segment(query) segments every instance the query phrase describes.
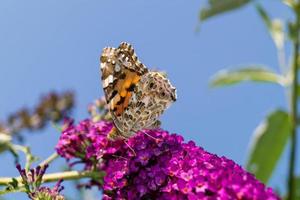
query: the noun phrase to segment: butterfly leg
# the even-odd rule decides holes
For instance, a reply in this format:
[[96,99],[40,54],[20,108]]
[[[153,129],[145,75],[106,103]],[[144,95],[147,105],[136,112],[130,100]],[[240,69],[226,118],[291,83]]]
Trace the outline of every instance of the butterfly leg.
[[120,158],[125,160],[129,160],[128,159],[122,156],[112,155],[112,156],[116,158]]
[[126,141],[127,138],[123,140],[126,145],[127,145],[134,155],[135,157],[137,155],[134,150]]
[[143,133],[149,137],[155,140],[156,140],[158,139],[154,137],[147,133],[148,132],[142,131],[142,133]]
[[126,141],[128,138],[127,138],[123,136],[118,134],[117,131],[118,131],[114,126],[108,134],[108,136],[107,136],[109,140],[114,140],[118,138],[122,138],[125,144],[127,145],[134,155],[135,157],[136,155],[136,154],[134,150]]
[[[148,129],[156,129],[160,128],[161,122],[158,120],[156,120],[152,125],[147,128]],[[159,139],[154,137],[147,133],[148,132],[142,131],[144,134],[151,138],[155,140],[161,140]]]

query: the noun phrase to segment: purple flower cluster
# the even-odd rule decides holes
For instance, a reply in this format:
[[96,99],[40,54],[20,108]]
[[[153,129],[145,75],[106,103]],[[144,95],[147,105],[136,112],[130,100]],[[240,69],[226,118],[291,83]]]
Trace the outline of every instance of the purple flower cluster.
[[53,189],[51,189],[47,187],[41,186],[42,182],[43,175],[44,175],[48,167],[48,165],[38,166],[36,168],[30,169],[31,170],[27,171],[24,169],[22,169],[20,164],[16,164],[18,165],[16,167],[20,174],[22,179],[22,185],[23,183],[25,189],[28,196],[31,200],[64,200],[65,198],[60,193],[64,188],[65,187],[61,186],[62,180],[59,180],[56,184]]
[[60,193],[64,188],[65,187],[61,186],[62,180],[58,181],[54,187],[54,188],[51,189],[47,187],[41,187],[35,192],[33,197],[32,200],[65,200],[64,195],[63,197]]
[[84,169],[89,170],[99,169],[101,162],[98,160],[101,159],[101,154],[104,154],[111,150],[108,148],[110,140],[109,142],[106,137],[108,132],[112,129],[112,124],[107,122],[94,123],[90,120],[85,120],[81,122],[78,126],[74,126],[72,120],[68,120],[63,123],[65,123],[63,131],[59,141],[56,147],[57,153],[61,156],[65,158],[69,161],[73,158],[78,159],[73,162],[69,162],[71,167],[72,166],[80,163],[84,164]]
[[[94,123],[89,120],[85,120],[76,126],[71,125],[63,131],[62,135],[56,149],[59,154],[69,160],[75,157],[85,164],[85,168],[94,170],[105,171],[106,174],[101,186],[103,190],[104,195],[103,199],[166,199],[170,200],[181,199],[193,200],[200,199],[220,199],[228,200],[233,199],[248,200],[275,200],[279,198],[272,190],[260,182],[251,174],[246,171],[229,159],[211,154],[196,146],[194,142],[185,143],[181,136],[161,130],[146,130],[138,132],[135,136],[125,141],[120,140],[114,141],[108,141],[107,136],[112,127],[111,123],[102,121]],[[97,166],[93,169],[91,166]]]

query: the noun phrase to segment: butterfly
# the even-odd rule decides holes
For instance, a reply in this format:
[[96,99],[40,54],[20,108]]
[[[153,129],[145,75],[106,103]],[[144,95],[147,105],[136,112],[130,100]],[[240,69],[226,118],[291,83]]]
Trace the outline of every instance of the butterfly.
[[102,83],[108,108],[115,126],[109,135],[109,139],[124,138],[128,138],[135,134],[138,130],[158,128],[160,126],[159,117],[172,103],[176,101],[176,88],[172,86],[170,82],[163,73],[149,70],[145,65],[141,63],[135,53],[133,47],[128,43],[124,42],[119,45],[118,48],[107,47],[103,49],[100,59],[101,63],[100,67]]

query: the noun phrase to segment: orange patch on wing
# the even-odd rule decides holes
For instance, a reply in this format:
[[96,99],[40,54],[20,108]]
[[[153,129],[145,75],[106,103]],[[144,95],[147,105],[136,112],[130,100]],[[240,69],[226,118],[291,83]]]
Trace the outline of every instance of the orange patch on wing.
[[111,104],[111,110],[114,110],[116,115],[119,116],[121,115],[128,106],[130,102],[130,99],[133,93],[128,90],[132,85],[136,85],[139,82],[141,77],[134,72],[132,72],[128,70],[127,72],[126,70],[126,76],[124,80],[120,80],[117,84],[116,89],[117,87],[118,94],[112,99]]
[[133,72],[128,72],[126,75],[126,77],[122,85],[120,93],[121,96],[124,97],[126,96],[128,89],[131,85],[136,85],[139,81],[141,77],[135,73]]
[[128,92],[125,98],[124,105],[124,107],[128,107],[130,98],[131,98],[132,94],[131,92]]
[[116,115],[119,116],[123,113],[124,109],[122,105],[116,105],[116,109],[117,107],[116,111]]
[[122,98],[125,98],[123,103],[119,105],[115,104],[116,112],[115,112],[117,116],[120,116],[128,106],[129,104],[130,99],[132,95],[132,93],[130,92],[126,92],[125,96]]

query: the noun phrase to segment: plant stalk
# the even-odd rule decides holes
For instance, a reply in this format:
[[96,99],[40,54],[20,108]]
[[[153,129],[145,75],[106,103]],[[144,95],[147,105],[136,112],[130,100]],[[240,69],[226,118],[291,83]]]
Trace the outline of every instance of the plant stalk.
[[[66,180],[75,180],[83,178],[92,178],[99,177],[99,179],[104,176],[104,174],[103,172],[85,171],[81,172],[77,171],[68,171],[66,172],[60,172],[56,173],[46,174],[43,176],[42,181],[44,183],[57,181],[61,179]],[[13,178],[11,177],[1,177],[0,180],[0,186],[6,186],[11,182]],[[19,177],[14,177],[21,186],[22,184],[22,179],[19,175]]]
[[25,170],[28,171],[29,171],[31,165],[35,160],[36,159],[32,154],[30,148],[30,147],[20,145],[16,144],[12,144],[11,147],[16,150],[21,151],[25,154],[26,159]]
[[295,195],[295,181],[294,177],[295,173],[296,155],[297,139],[297,124],[298,118],[297,120],[298,107],[297,102],[298,104],[298,74],[299,66],[298,62],[299,58],[299,36],[300,18],[300,14],[296,12],[296,28],[297,34],[296,32],[297,37],[293,44],[293,55],[292,76],[291,97],[290,113],[291,121],[291,146],[289,164],[288,186],[288,195],[287,200],[293,200]]
[[47,160],[42,161],[39,165],[41,166],[52,163],[56,158],[59,158],[57,157],[59,156],[56,152],[52,154],[47,158],[45,159]]

